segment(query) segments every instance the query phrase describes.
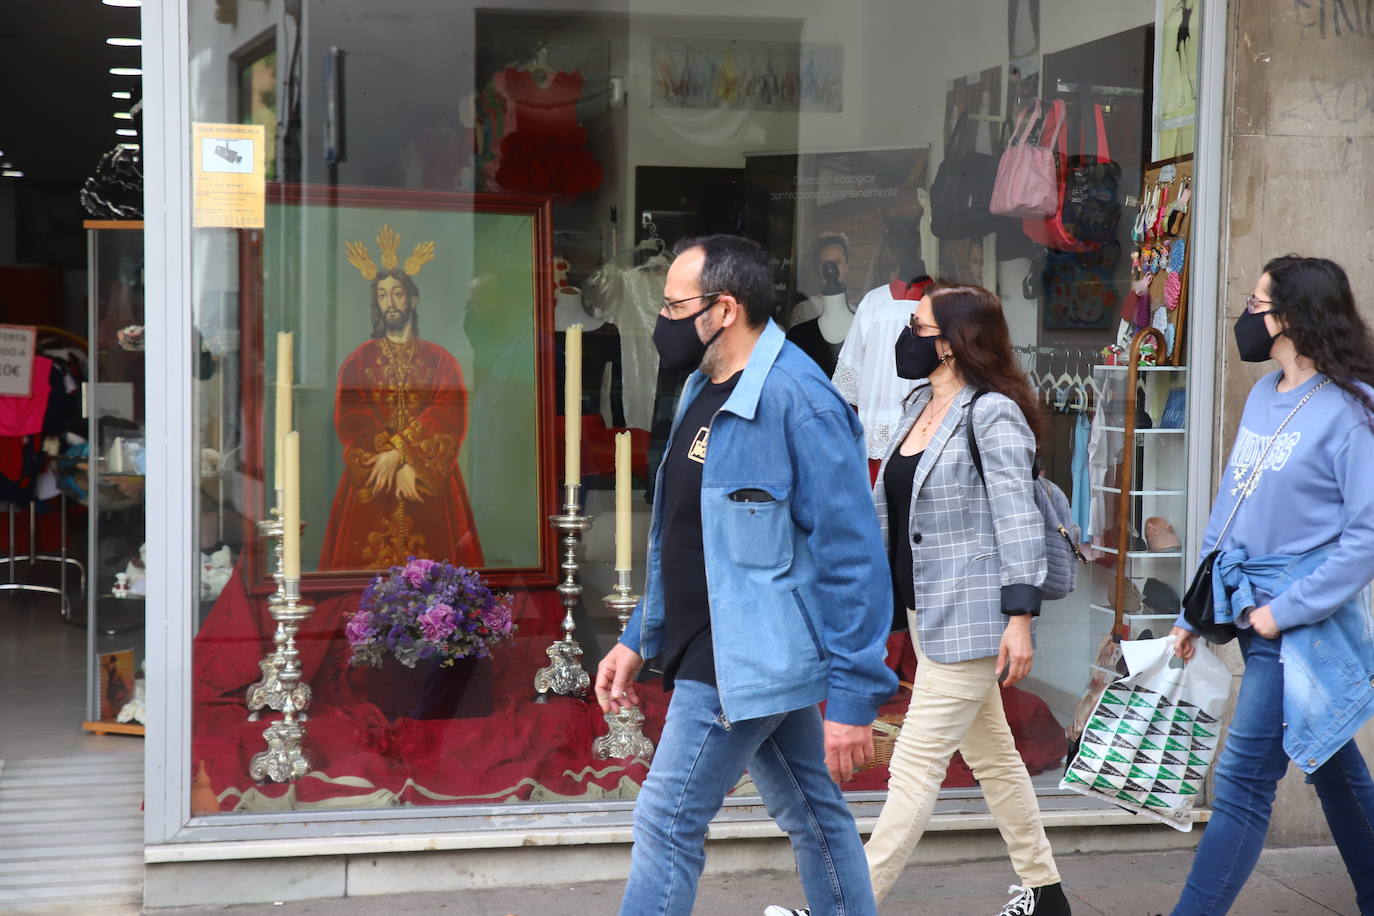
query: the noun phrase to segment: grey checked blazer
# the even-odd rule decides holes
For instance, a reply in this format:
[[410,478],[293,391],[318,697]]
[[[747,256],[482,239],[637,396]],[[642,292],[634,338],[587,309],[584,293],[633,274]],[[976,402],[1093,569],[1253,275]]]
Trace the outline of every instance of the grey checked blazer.
[[[1006,396],[989,391],[974,406],[973,422],[986,480],[980,479],[969,450],[965,424],[973,389],[967,387],[956,396],[916,468],[908,536],[913,542],[914,594],[920,650],[933,660],[950,663],[997,655],[1005,624],[1004,605],[1009,609],[1039,612],[1038,590],[1046,575],[1043,519],[1035,504],[1030,473],[1035,451],[1035,438],[1018,405]],[[882,474],[932,394],[927,382],[915,389],[891,442],[873,492],[886,548],[889,544],[888,507]]]

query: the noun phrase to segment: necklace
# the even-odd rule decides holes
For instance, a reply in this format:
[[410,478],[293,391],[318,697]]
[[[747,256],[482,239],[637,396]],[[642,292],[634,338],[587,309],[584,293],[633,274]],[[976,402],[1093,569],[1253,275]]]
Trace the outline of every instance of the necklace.
[[923,412],[923,421],[920,434],[926,435],[942,417],[951,402],[959,392],[955,391],[941,401],[938,405],[932,401]]

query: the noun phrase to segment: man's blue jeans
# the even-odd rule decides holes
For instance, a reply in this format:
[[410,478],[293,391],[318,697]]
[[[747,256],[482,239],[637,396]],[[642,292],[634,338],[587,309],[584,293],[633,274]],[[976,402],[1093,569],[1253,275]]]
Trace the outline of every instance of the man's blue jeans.
[[[1278,781],[1285,775],[1289,761],[1283,749],[1283,667],[1280,660],[1281,639],[1269,640],[1243,629],[1238,637],[1245,660],[1245,669],[1232,722],[1215,767],[1213,814],[1203,833],[1183,894],[1173,912],[1174,916],[1220,916],[1228,911],[1257,862],[1265,840]],[[1361,914],[1374,914],[1374,783],[1353,739],[1307,778],[1317,791],[1331,833],[1354,884]]]
[[705,858],[704,842],[709,822],[719,810],[727,794],[747,768],[775,822],[789,834],[812,916],[877,916],[862,843],[847,805],[825,767],[823,723],[817,706],[743,722],[725,722],[716,688],[696,681],[678,681],[673,692],[661,741],[635,807],[631,870],[620,912],[624,916],[673,916],[691,914]]

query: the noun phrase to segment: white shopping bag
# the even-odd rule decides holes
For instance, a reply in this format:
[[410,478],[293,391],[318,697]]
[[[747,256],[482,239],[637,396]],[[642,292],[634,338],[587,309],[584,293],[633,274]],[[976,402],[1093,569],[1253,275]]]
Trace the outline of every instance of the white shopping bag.
[[1060,783],[1060,788],[1107,800],[1185,832],[1192,830],[1191,812],[1216,753],[1220,735],[1220,718],[1230,691],[1232,676],[1224,664],[1197,639],[1194,657],[1185,665],[1175,656],[1172,636],[1157,639],[1125,641],[1120,645],[1129,673],[1107,686],[1087,722],[1078,751]]

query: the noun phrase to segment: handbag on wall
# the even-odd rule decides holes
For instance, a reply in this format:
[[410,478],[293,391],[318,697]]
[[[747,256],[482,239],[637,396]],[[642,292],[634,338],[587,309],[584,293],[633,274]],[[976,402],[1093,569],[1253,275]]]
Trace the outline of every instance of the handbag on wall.
[[[1120,165],[1112,160],[1106,134],[1102,107],[1085,100],[1080,106],[1081,111],[1092,110],[1094,129],[1091,134],[1081,129],[1075,133],[1085,152],[1070,156],[1068,152],[1068,135],[1075,132],[1062,130],[1067,114],[1065,103],[1056,99],[1042,129],[1042,146],[1048,148],[1048,143],[1056,143],[1058,198],[1055,211],[1045,218],[1024,218],[1023,229],[1031,240],[1049,249],[1068,252],[1093,251],[1115,237],[1121,213],[1119,195]],[[1086,149],[1091,138],[1093,149]]]
[[988,208],[998,163],[994,156],[973,151],[973,140],[967,136],[970,123],[966,114],[961,114],[952,132],[945,154],[930,188],[931,211],[930,218],[930,232],[942,240],[957,240],[981,237],[997,230],[997,220]]
[[[1023,110],[1018,114],[1009,145],[1004,151],[998,166],[989,207],[992,213],[1010,217],[1027,218],[1044,218],[1054,213],[1058,207],[1059,197],[1054,149],[1055,135],[1043,145],[1027,143],[1028,137],[1041,115],[1041,103],[1037,100],[1032,111]],[[1056,134],[1062,127],[1061,120],[1055,127]]]
[[1302,407],[1319,391],[1331,382],[1327,379],[1316,386],[1301,399],[1279,425],[1260,454],[1252,470],[1241,487],[1235,503],[1215,543],[1214,549],[1204,557],[1182,601],[1183,618],[1195,631],[1214,644],[1223,644],[1235,638],[1238,630],[1234,622],[1216,619],[1214,566],[1223,544],[1242,502],[1256,488],[1272,447],[1288,424]]

